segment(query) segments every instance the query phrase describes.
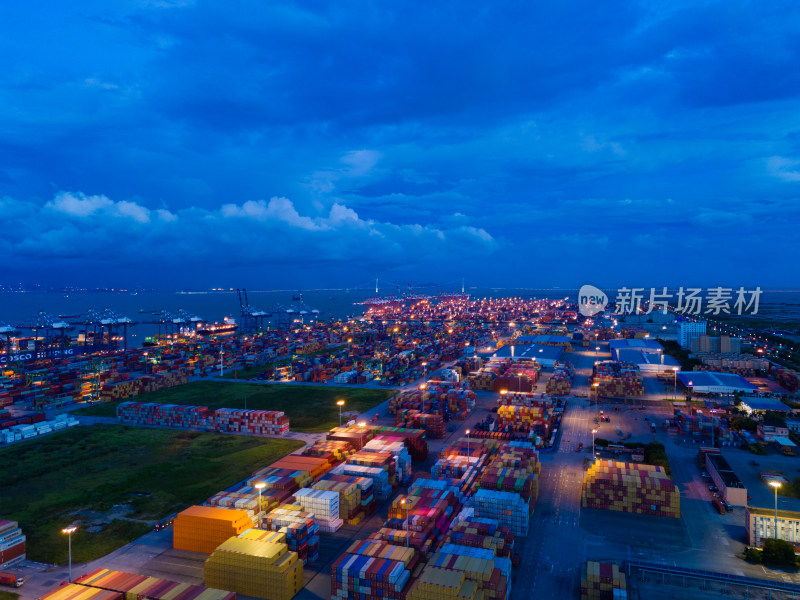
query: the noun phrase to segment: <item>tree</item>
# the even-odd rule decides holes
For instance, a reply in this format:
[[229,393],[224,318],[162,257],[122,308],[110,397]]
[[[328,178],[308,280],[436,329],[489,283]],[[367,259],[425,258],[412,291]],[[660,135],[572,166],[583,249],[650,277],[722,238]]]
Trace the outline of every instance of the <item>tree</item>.
[[793,545],[784,540],[778,539],[767,539],[764,543],[762,558],[764,563],[769,565],[791,567],[795,566],[796,559]]
[[750,547],[746,548],[744,553],[745,559],[749,562],[758,564],[762,562],[762,552],[755,548]]
[[768,425],[780,427],[786,427],[786,421],[784,416],[781,412],[777,411],[766,411],[762,419],[762,423],[765,425]]
[[757,429],[757,422],[749,418],[740,416],[730,417],[730,426],[735,430],[745,430],[751,432],[755,432]]
[[644,459],[645,463],[663,467],[668,474],[670,474],[670,468],[665,449],[665,447],[662,443],[656,442],[651,442],[644,447]]

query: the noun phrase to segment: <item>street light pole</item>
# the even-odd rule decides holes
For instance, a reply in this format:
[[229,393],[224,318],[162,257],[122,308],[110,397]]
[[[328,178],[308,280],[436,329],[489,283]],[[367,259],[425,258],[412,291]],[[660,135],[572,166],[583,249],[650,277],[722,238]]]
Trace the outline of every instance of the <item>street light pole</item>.
[[595,462],[596,458],[595,438],[595,434],[598,432],[597,428],[593,428],[592,430],[593,442],[593,455],[592,462]]
[[677,376],[678,368],[673,368],[674,376],[673,398],[673,402],[677,400]]
[[257,482],[254,487],[258,490],[258,528],[261,529],[262,525],[262,510],[261,497],[262,489],[264,489],[266,484],[263,482]]
[[358,424],[361,429],[360,432],[360,446],[359,450],[363,449],[364,446],[363,441],[363,435],[364,429],[363,429],[366,425],[366,421],[362,421],[358,423]]
[[71,526],[66,528],[62,529],[62,533],[67,534],[68,536],[68,580],[70,584],[72,581],[72,566],[71,543],[71,537],[72,533],[76,531],[77,527],[75,526]]
[[342,406],[345,404],[344,400],[339,400],[335,403],[338,405],[339,409],[339,427],[341,427],[342,423]]
[[469,441],[470,430],[468,429],[466,429],[465,434],[466,434],[467,442],[467,449],[468,455],[467,453],[468,459],[471,455],[470,450],[470,439]]
[[781,482],[777,481],[770,481],[769,485],[773,487],[775,496],[775,505],[774,528],[774,535],[775,539],[778,539],[778,511],[777,504],[778,494],[778,490],[781,486]]
[[405,508],[406,514],[405,518],[406,544],[407,548],[409,545],[409,533],[408,512],[408,508],[407,503],[405,498],[401,500],[401,504]]

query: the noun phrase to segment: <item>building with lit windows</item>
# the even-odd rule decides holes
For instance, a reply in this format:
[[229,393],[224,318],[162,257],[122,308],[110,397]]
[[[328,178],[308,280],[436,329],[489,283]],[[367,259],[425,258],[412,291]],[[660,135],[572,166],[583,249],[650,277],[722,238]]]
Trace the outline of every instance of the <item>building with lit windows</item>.
[[706,321],[690,321],[682,320],[679,325],[679,335],[678,337],[680,345],[684,348],[690,348],[693,339],[706,335],[706,331],[707,325]]
[[[771,508],[752,507],[748,506],[745,512],[748,546],[762,548],[765,539],[775,538],[775,510]],[[800,512],[781,510],[777,510],[777,537],[794,545],[796,552],[800,547]]]

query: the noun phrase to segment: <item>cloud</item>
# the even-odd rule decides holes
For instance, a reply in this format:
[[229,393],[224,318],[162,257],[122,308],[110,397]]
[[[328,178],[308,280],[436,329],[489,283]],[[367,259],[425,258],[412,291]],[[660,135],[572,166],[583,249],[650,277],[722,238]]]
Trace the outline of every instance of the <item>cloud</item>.
[[767,159],[767,170],[771,175],[784,181],[791,182],[800,181],[800,169],[795,167],[800,167],[800,160],[787,158],[780,156],[772,156]]
[[84,218],[95,216],[109,216],[130,219],[139,223],[148,223],[150,219],[150,210],[134,202],[126,201],[115,202],[103,195],[92,195],[88,196],[80,192],[59,192],[53,200],[46,203],[45,207],[73,217]]
[[87,217],[101,210],[113,207],[114,203],[105,196],[99,195],[87,196],[81,193],[77,193],[61,192],[51,201],[46,204],[46,206],[69,215],[81,217]]
[[341,158],[341,161],[350,167],[346,173],[350,176],[362,176],[370,172],[380,159],[381,155],[379,152],[372,150],[361,150],[359,151],[351,151]]
[[[620,270],[700,272],[726,259],[731,239],[746,232],[754,244],[794,238],[782,235],[799,219],[794,182],[800,181],[800,132],[797,121],[800,4],[781,0],[771,3],[669,3],[623,1],[610,12],[604,5],[571,0],[561,3],[391,3],[365,10],[359,2],[203,2],[156,0],[112,3],[89,0],[76,12],[69,3],[53,3],[42,20],[34,3],[16,3],[3,14],[7,25],[0,51],[14,57],[0,75],[0,210],[10,232],[0,242],[6,256],[15,256],[26,278],[44,271],[28,267],[50,247],[60,261],[92,261],[104,244],[114,246],[108,260],[128,261],[119,276],[134,272],[137,256],[149,256],[155,243],[169,249],[167,261],[187,260],[200,273],[232,273],[235,265],[255,265],[276,277],[332,277],[354,261],[424,274],[461,267],[487,279],[513,277],[531,270],[532,254],[560,266],[559,245],[607,240],[606,251],[646,247],[653,234],[679,245],[687,237],[714,262],[629,252]],[[775,252],[774,273],[791,273],[790,252]],[[547,270],[545,278],[571,277],[573,264]],[[761,270],[754,254],[736,262],[739,269]]]
[[164,209],[157,209],[156,211],[158,218],[166,222],[175,222],[178,217],[173,213],[168,210]]
[[721,228],[733,228],[750,226],[753,221],[751,215],[741,212],[735,212],[723,210],[704,210],[692,218],[693,222],[704,227]]
[[335,203],[325,212],[302,214],[290,199],[283,197],[227,204],[212,210],[196,207],[174,211],[164,208],[152,210],[132,201],[114,201],[103,195],[91,196],[78,192],[60,192],[44,206],[8,198],[0,199],[0,209],[8,217],[6,226],[13,231],[4,255],[18,265],[67,269],[73,264],[94,265],[111,262],[124,270],[146,263],[155,268],[169,269],[180,265],[189,270],[194,267],[221,269],[269,263],[274,269],[298,264],[327,265],[330,271],[361,264],[376,269],[404,268],[429,264],[434,252],[437,263],[495,252],[499,243],[483,228],[418,223],[402,224],[360,218],[356,211],[341,203]]
[[140,223],[146,223],[150,220],[149,216],[150,212],[149,210],[135,203],[126,201],[120,201],[115,204],[115,209],[118,215],[130,218]]

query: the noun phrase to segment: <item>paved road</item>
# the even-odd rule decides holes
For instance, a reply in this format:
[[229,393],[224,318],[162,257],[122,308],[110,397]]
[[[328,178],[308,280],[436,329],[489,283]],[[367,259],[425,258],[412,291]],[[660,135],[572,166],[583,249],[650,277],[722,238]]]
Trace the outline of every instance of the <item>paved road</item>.
[[582,442],[586,448],[591,448],[591,423],[595,413],[585,400],[570,400],[567,412],[562,422],[560,443],[556,452],[541,455],[542,469],[539,498],[531,521],[530,532],[526,540],[520,540],[522,549],[521,565],[512,590],[512,598],[571,598],[575,596],[580,576],[580,550],[583,534],[579,528],[580,514],[580,497],[584,457],[590,456],[585,452],[574,452],[577,445]]

